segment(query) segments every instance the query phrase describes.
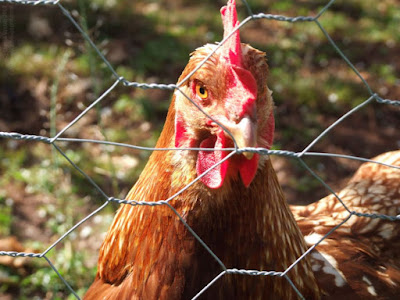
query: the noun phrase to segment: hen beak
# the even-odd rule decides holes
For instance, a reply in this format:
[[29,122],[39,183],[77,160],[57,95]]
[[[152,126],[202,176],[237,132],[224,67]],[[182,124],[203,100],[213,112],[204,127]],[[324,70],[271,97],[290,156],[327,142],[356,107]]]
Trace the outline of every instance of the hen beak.
[[[257,147],[257,124],[253,121],[251,119],[247,114],[240,121],[239,123],[229,122],[227,124],[223,124],[229,131],[232,135],[239,149],[242,148],[253,147]],[[242,154],[249,160],[255,155],[251,152],[243,152]],[[227,133],[224,133],[229,137],[231,136]]]

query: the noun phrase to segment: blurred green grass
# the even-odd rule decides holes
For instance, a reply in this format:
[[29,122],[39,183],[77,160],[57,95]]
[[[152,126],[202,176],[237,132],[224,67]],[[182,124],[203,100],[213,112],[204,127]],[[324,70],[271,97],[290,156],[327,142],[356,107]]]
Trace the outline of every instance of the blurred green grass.
[[[0,81],[1,95],[0,130],[52,136],[66,125],[115,81],[105,64],[71,24],[55,7],[27,7],[15,4],[13,18],[15,33],[12,48],[0,57]],[[260,20],[246,24],[241,32],[242,39],[267,53],[271,72],[268,84],[273,91],[277,107],[277,136],[274,148],[297,151],[302,149],[337,117],[369,97],[366,88],[335,51],[314,23],[288,23]],[[64,3],[120,75],[131,81],[167,83],[175,82],[186,64],[190,52],[206,43],[222,39],[219,9],[225,1],[176,1],[72,0]],[[16,236],[26,248],[42,251],[80,220],[103,203],[105,199],[66,160],[48,146],[40,143],[0,140],[0,237]],[[337,1],[319,20],[333,39],[381,96],[393,99],[400,98],[399,68],[400,38],[398,31],[400,16],[399,4],[395,1]],[[145,146],[154,146],[163,124],[172,93],[158,90],[141,90],[118,86],[103,102],[64,134],[69,137],[102,139]],[[122,199],[138,177],[150,153],[107,146],[64,142],[59,144],[71,160],[89,175],[108,194]],[[74,289],[82,296],[95,274],[95,254],[117,206],[110,205],[98,214],[102,220],[91,220],[50,251],[49,258]],[[70,293],[44,260],[32,259],[20,268],[0,265],[2,293],[17,299],[73,299]],[[327,1],[249,1],[252,11],[292,16],[316,14]],[[314,201],[325,192],[311,176],[292,177],[287,184],[298,191],[297,196],[314,194]],[[397,126],[388,115],[393,111],[375,104],[372,108],[375,117],[370,117],[371,110],[360,111],[360,120],[380,126]],[[376,145],[355,150],[346,140],[338,138],[335,150],[369,157],[385,147],[396,147],[396,140],[388,141],[380,148]],[[25,198],[33,199],[31,223],[20,223]],[[319,160],[309,160],[310,165],[320,171],[323,178],[329,180],[329,174]],[[330,166],[338,172],[334,180],[354,170],[353,166]],[[43,235],[39,238],[22,232],[36,226]],[[246,7],[239,3],[239,18],[246,18]],[[329,143],[322,143],[317,150],[330,150]],[[305,171],[295,165],[293,173],[305,175]],[[380,135],[386,140],[390,133]]]

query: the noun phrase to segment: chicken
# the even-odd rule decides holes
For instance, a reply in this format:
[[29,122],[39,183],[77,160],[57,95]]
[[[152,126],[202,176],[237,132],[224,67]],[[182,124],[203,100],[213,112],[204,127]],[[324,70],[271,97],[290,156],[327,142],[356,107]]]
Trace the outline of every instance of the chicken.
[[[336,299],[343,299],[344,295],[366,299],[396,299],[400,294],[400,223],[378,218],[373,219],[354,215],[318,245],[317,250],[311,253],[313,268],[320,284],[324,289],[325,293]],[[350,216],[349,210],[364,214],[378,214],[392,216],[400,216],[400,170],[370,162],[362,165],[349,182],[338,194],[344,205],[333,195],[328,196],[317,202],[304,207],[292,206],[291,208],[308,245],[311,246],[320,240],[326,234]],[[400,151],[392,151],[371,159],[373,160],[400,168]],[[324,284],[330,280],[331,286]]]
[[[224,43],[220,46],[207,44],[194,52],[179,79],[179,89],[174,93],[163,130],[157,143],[156,148],[183,148],[178,151],[154,151],[140,177],[127,196],[128,200],[152,202],[167,200],[156,205],[121,205],[100,249],[97,276],[83,299],[191,299],[225,269],[230,271],[219,278],[201,295],[201,299],[298,299],[298,291],[307,299],[318,299],[328,291],[334,277],[322,283],[318,277],[322,260],[308,255],[302,259],[283,276],[253,276],[233,273],[232,269],[260,270],[283,272],[308,249],[305,239],[286,201],[269,157],[249,152],[234,152],[224,151],[230,148],[260,147],[269,149],[273,141],[274,129],[273,100],[267,85],[268,67],[264,53],[240,42],[239,31],[231,33],[238,24],[235,1],[229,0],[227,6],[221,9],[224,28]],[[297,216],[301,227],[304,220],[308,237],[313,235],[307,219],[303,220],[298,208]],[[209,56],[205,63],[200,63]],[[190,102],[186,95],[195,102]],[[200,180],[194,181],[200,175]]]

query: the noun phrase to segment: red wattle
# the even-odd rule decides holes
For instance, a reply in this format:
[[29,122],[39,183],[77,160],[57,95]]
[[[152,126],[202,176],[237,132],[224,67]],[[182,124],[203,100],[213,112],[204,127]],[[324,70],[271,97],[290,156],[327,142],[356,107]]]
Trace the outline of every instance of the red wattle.
[[254,178],[256,174],[258,166],[259,156],[258,154],[254,154],[254,156],[249,160],[243,156],[241,158],[240,156],[239,167],[239,171],[243,184],[247,187],[250,185]]
[[[204,151],[200,150],[198,154],[196,168],[198,176],[202,174],[211,167],[223,159],[227,155],[227,151],[220,151],[216,150],[212,151]],[[208,187],[212,189],[216,189],[221,187],[224,181],[229,164],[228,160],[227,160],[212,169],[206,174],[200,180]],[[224,132],[220,131],[217,136],[212,136],[204,140],[200,144],[200,148],[226,148],[226,138]]]

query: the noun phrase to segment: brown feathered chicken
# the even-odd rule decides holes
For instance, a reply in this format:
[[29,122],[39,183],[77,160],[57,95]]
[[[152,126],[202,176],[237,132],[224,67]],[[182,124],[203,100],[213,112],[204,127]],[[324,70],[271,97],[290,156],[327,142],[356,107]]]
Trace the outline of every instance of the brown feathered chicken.
[[[306,251],[308,247],[301,231],[307,235],[308,242],[324,234],[343,215],[328,217],[323,209],[319,218],[312,212],[296,210],[301,230],[284,198],[274,170],[268,157],[246,152],[228,157],[229,152],[216,149],[235,147],[234,139],[238,147],[271,147],[274,131],[273,101],[267,83],[268,68],[264,53],[240,42],[238,31],[229,36],[237,24],[235,1],[229,0],[228,6],[221,9],[226,41],[218,50],[216,45],[206,45],[193,53],[179,80],[189,77],[174,94],[163,130],[157,144],[157,148],[201,148],[200,150],[154,151],[139,179],[128,195],[126,199],[151,202],[169,199],[202,174],[200,179],[170,201],[169,205],[143,206],[122,205],[117,213],[100,250],[96,279],[84,299],[190,299],[226,268],[273,271],[284,271]],[[351,256],[346,256],[347,247],[340,244],[341,240],[331,237],[319,246],[322,247],[332,239],[338,245],[335,253],[329,249],[304,257],[286,275],[306,299],[318,299],[322,296],[336,291],[335,286],[341,287],[357,276],[359,284],[370,283],[373,288],[375,277],[369,274],[357,273],[352,277],[334,268],[340,267],[343,260],[367,256],[377,260],[380,252],[373,253],[361,247],[361,241],[341,227],[337,234],[351,236]],[[226,274],[215,282],[201,295],[201,299],[298,299],[298,294],[285,277],[255,276],[236,274]],[[382,273],[382,284],[399,289],[397,279],[390,280],[391,272],[398,272],[389,261],[377,271]],[[217,261],[194,236],[173,210],[173,208],[222,262]],[[190,73],[213,51],[212,55],[195,73]],[[186,98],[184,94],[193,99],[198,108]],[[365,218],[367,225],[376,221]],[[306,219],[308,213],[316,219]],[[222,161],[219,165],[208,171],[216,163]],[[391,249],[383,247],[382,253]],[[371,270],[366,267],[356,271]],[[207,117],[199,108],[213,118]],[[362,245],[368,246],[366,239]]]
[[[317,275],[318,281],[326,294],[333,296],[329,299],[399,299],[400,292],[400,220],[395,222],[378,218],[374,219],[352,215],[349,220],[338,228],[317,246],[317,251],[311,252],[313,272]],[[351,215],[348,211],[369,214],[382,214],[390,216],[400,216],[400,170],[374,163],[364,163],[349,182],[337,195],[344,202],[343,206],[333,194],[305,207],[291,206],[292,210],[308,245],[311,246],[320,240],[323,236]],[[393,151],[381,155],[372,159],[386,164],[400,167],[400,151]]]

